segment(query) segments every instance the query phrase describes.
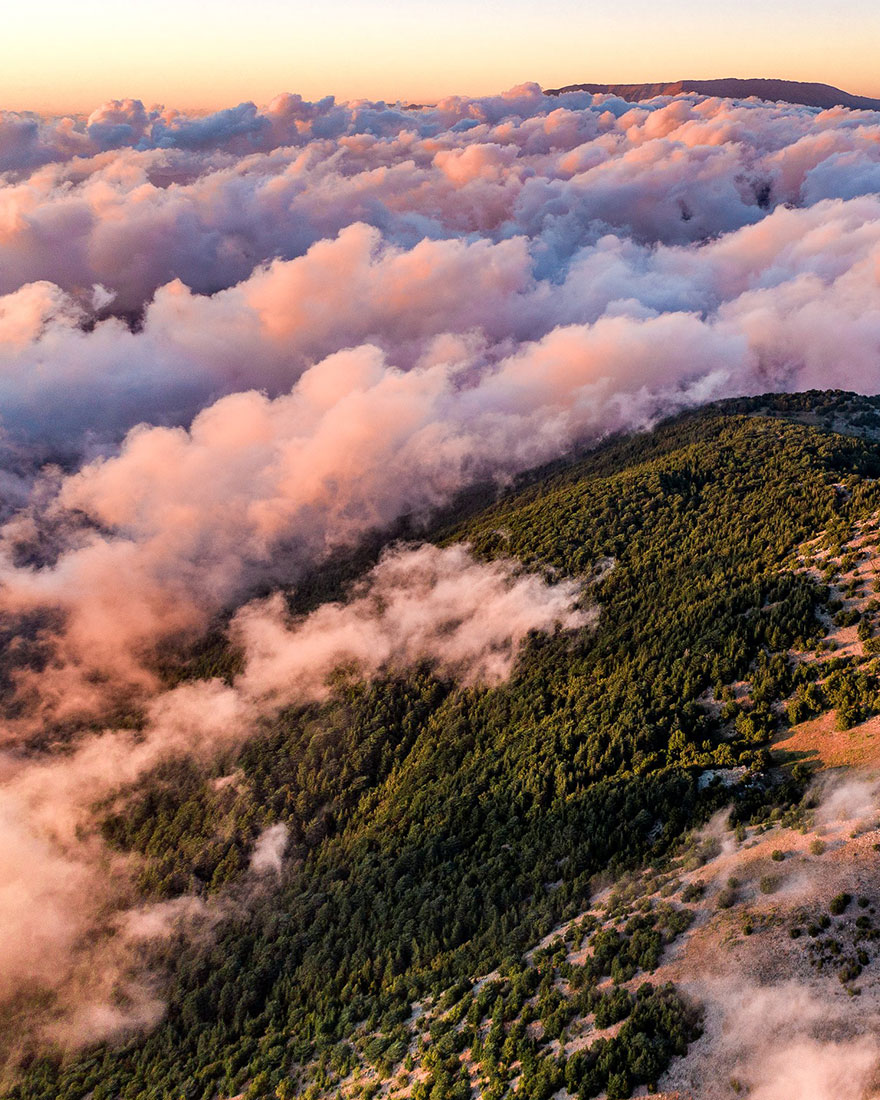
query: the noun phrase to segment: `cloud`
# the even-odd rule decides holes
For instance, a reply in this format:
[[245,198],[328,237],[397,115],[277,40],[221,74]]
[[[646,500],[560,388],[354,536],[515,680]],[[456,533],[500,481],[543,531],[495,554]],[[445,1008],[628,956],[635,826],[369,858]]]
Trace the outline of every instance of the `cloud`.
[[259,875],[273,873],[277,875],[281,873],[283,856],[289,839],[289,830],[282,822],[268,827],[260,834],[254,846],[249,865],[252,872]]
[[248,103],[204,117],[146,108],[136,101],[110,101],[85,118],[47,119],[0,114],[0,170],[10,173],[0,201],[0,294],[27,282],[52,281],[71,294],[98,282],[115,292],[120,312],[141,310],[158,288],[179,278],[196,293],[211,293],[244,280],[262,264],[295,257],[354,222],[370,223],[393,244],[410,247],[425,237],[463,240],[476,233],[496,243],[521,234],[554,265],[557,280],[572,254],[607,230],[648,243],[693,244],[759,221],[769,209],[828,198],[850,198],[875,192],[880,117],[869,113],[682,97],[639,105],[578,93],[546,98],[535,85],[480,99],[451,98],[429,108],[407,110],[382,104],[307,103],[295,96],[280,96],[264,109]]
[[858,1012],[836,1003],[833,991],[811,988],[794,980],[767,987],[753,983],[745,972],[733,968],[727,980],[698,984],[700,995],[708,1001],[713,1022],[710,1047],[701,1051],[698,1073],[703,1075],[699,1094],[712,1097],[730,1095],[732,1080],[757,1100],[870,1100],[878,1095],[875,1088],[880,1057],[880,1046],[872,1035],[859,1034]]
[[[240,600],[254,583],[295,581],[304,566],[406,515],[426,514],[475,480],[499,480],[615,431],[644,427],[661,415],[720,396],[819,386],[874,389],[880,325],[880,201],[867,198],[796,211],[778,210],[761,222],[699,248],[651,248],[607,236],[579,257],[552,297],[531,274],[522,242],[427,242],[409,251],[389,246],[370,228],[357,225],[299,258],[260,271],[242,285],[203,299],[176,284],[157,297],[138,333],[111,319],[88,333],[66,320],[28,346],[44,357],[55,338],[65,350],[50,431],[76,435],[99,402],[103,421],[195,405],[214,387],[235,390],[244,382],[269,390],[240,389],[200,409],[187,428],[139,426],[115,448],[61,480],[43,510],[61,536],[52,562],[22,563],[20,524],[8,525],[0,604],[10,615],[60,610],[67,624],[39,690],[79,708],[82,686],[108,674],[137,681],[157,642],[203,629],[210,616]],[[53,390],[31,361],[22,373],[33,427],[53,404]],[[45,287],[15,313],[19,326],[44,327]],[[14,376],[7,375],[6,410],[15,410]],[[72,397],[77,376],[84,380],[81,408]]]
[[[877,986],[867,965],[861,980],[846,987],[840,975],[841,964],[864,945],[858,918],[874,906],[874,851],[863,832],[877,822],[878,788],[876,777],[862,771],[820,774],[803,800],[804,824],[798,831],[778,827],[761,836],[760,828],[744,843],[737,841],[719,813],[701,835],[715,840],[717,854],[693,875],[709,885],[708,912],[700,913],[683,945],[669,957],[675,982],[681,982],[704,1008],[704,1034],[668,1072],[665,1087],[711,1100],[739,1093],[765,1100],[875,1100],[880,1094],[880,1044],[876,1038]],[[829,926],[826,940],[815,938],[832,897],[843,890],[866,900]],[[735,909],[714,908],[721,887],[736,881]],[[770,868],[781,881],[770,896],[758,888]],[[830,945],[841,952],[835,963],[817,962],[817,953]],[[819,835],[829,850],[824,856],[811,846]],[[777,849],[786,856],[781,862],[772,857]],[[809,935],[790,934],[794,927]]]
[[[49,283],[28,283],[0,299],[0,406],[7,431],[17,439],[83,451],[97,440],[112,447],[138,421],[184,426],[215,397],[256,387],[275,397],[284,394],[309,368],[339,351],[379,347],[393,367],[406,372],[451,356],[472,379],[570,326],[599,326],[625,318],[633,332],[659,315],[691,314],[708,343],[723,338],[743,353],[719,357],[717,366],[730,374],[730,392],[810,386],[820,377],[842,388],[873,389],[880,293],[876,275],[880,243],[880,200],[872,196],[843,201],[833,199],[802,210],[779,208],[759,221],[697,247],[648,245],[609,233],[573,253],[562,273],[540,278],[535,242],[520,235],[502,241],[424,240],[409,249],[392,243],[377,230],[356,222],[292,260],[276,260],[234,286],[205,297],[178,280],[159,289],[135,331],[113,315],[87,325],[94,290],[75,298]],[[566,222],[562,214],[542,240],[552,239]],[[659,382],[674,381],[663,363],[655,373]],[[105,311],[111,290],[104,289],[97,304]],[[845,333],[847,355],[840,355],[840,331]],[[675,372],[684,375],[690,370],[683,358]]]
[[648,423],[659,414],[731,391],[730,368],[747,355],[739,337],[707,327],[691,314],[671,314],[643,319],[605,318],[593,325],[562,327],[483,371],[471,372],[468,343],[446,346],[459,357],[401,371],[378,348],[367,345],[334,354],[306,371],[290,392],[274,399],[251,390],[226,397],[198,413],[190,429],[141,427],[130,432],[118,456],[99,458],[63,480],[46,509],[63,537],[54,562],[21,563],[21,546],[14,540],[0,564],[0,608],[12,616],[48,612],[62,614],[64,627],[55,636],[48,665],[24,684],[37,687],[43,706],[75,713],[88,705],[96,683],[148,684],[147,667],[158,643],[202,630],[213,615],[243,598],[256,583],[295,582],[303,567],[392,524],[400,515],[427,515],[472,481],[506,476],[552,458],[581,440]]
[[387,552],[346,604],[325,604],[299,623],[290,623],[281,595],[244,606],[234,617],[230,634],[247,655],[247,668],[238,681],[243,692],[256,699],[319,698],[326,693],[329,675],[339,666],[355,668],[357,675],[371,677],[381,670],[403,670],[421,662],[430,662],[439,674],[466,684],[497,684],[509,677],[518,648],[529,631],[550,631],[557,625],[570,630],[593,622],[591,613],[573,610],[580,588],[576,582],[564,581],[550,586],[533,574],[518,575],[511,562],[477,563],[463,545],[442,549],[425,544],[420,548]]
[[769,1053],[754,1069],[759,1082],[750,1094],[755,1100],[786,1100],[795,1095],[801,1100],[864,1100],[875,1080],[880,1053],[875,1042],[865,1036],[842,1043],[797,1040],[778,1052]]

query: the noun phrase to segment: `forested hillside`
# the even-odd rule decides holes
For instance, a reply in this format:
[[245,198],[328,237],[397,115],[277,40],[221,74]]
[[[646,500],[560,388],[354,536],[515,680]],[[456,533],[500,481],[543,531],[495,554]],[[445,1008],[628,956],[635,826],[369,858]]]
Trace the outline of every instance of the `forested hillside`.
[[[599,609],[595,625],[528,639],[509,681],[496,688],[461,687],[425,667],[367,684],[342,675],[329,701],[282,711],[252,741],[208,767],[172,758],[101,813],[103,835],[114,848],[140,858],[139,890],[155,900],[194,894],[217,902],[211,933],[157,946],[155,969],[168,1012],[152,1033],[68,1059],[27,1052],[5,1094],[13,1099],[270,1097],[411,1094],[419,1100],[482,1095],[546,1098],[565,1085],[574,1096],[626,1096],[637,1083],[650,1083],[699,1031],[699,1007],[649,980],[663,944],[678,933],[673,912],[620,913],[617,932],[587,922],[576,930],[577,946],[593,935],[593,954],[574,965],[566,955],[525,956],[551,929],[587,910],[596,889],[627,869],[680,857],[683,836],[728,801],[741,821],[799,800],[803,777],[777,768],[767,747],[786,715],[777,704],[807,690],[818,673],[787,655],[819,644],[829,592],[797,562],[797,549],[820,533],[842,543],[855,522],[880,510],[878,403],[837,393],[738,401],[680,417],[647,433],[609,442],[576,463],[536,472],[487,508],[465,503],[429,535],[441,545],[465,541],[483,558],[512,557],[549,577],[583,581],[582,604]],[[280,875],[255,891],[246,874],[255,839],[268,827],[283,822],[291,836]],[[568,1055],[560,1038],[572,1017],[592,1012],[609,1025],[627,1017],[627,1024],[592,1054]],[[168,677],[232,670],[236,654],[218,636]],[[873,709],[878,687],[869,668],[857,685],[863,709]],[[619,983],[645,978],[639,994],[598,989],[608,975]],[[707,769],[742,778],[729,789],[707,780]],[[496,971],[489,993],[474,981]],[[813,706],[832,706],[815,691]]]

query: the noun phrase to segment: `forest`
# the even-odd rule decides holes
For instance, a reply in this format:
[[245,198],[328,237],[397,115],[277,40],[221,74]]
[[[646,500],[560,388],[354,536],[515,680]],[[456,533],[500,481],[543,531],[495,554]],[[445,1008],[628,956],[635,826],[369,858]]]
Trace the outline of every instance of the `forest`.
[[[525,476],[495,500],[475,491],[420,535],[442,545],[466,542],[480,558],[510,557],[549,578],[574,577],[583,581],[583,604],[599,609],[595,626],[528,638],[509,681],[497,687],[461,687],[426,665],[367,683],[343,676],[328,701],[290,708],[265,721],[258,737],[207,766],[172,757],[98,813],[104,839],[139,862],[138,889],[145,898],[223,897],[224,915],[208,938],[181,937],[153,949],[168,1011],[152,1032],[71,1056],[36,1050],[22,1057],[6,1100],[201,1100],[385,1095],[395,1081],[417,1100],[509,1095],[544,1100],[564,1086],[572,1096],[628,1097],[637,1084],[651,1084],[699,1032],[699,1009],[673,988],[650,982],[662,947],[678,933],[674,909],[613,910],[613,929],[581,919],[598,888],[639,867],[670,875],[696,827],[725,805],[734,821],[756,821],[799,804],[808,774],[802,766],[783,770],[769,748],[778,727],[834,707],[852,721],[880,709],[873,657],[838,661],[825,677],[790,653],[821,647],[828,617],[842,614],[828,590],[838,569],[829,558],[820,581],[802,566],[800,547],[821,535],[830,558],[854,528],[880,512],[880,401],[836,392],[739,399],[691,412]],[[247,887],[247,868],[256,837],[275,823],[286,825],[290,839],[279,881],[257,895]],[[168,657],[166,680],[234,673],[237,655],[218,629],[184,659]],[[343,563],[334,562],[288,598],[293,609],[344,589],[383,544],[379,538]],[[564,1039],[571,1018],[590,1013],[607,1025],[625,1021],[613,1036],[567,1056]],[[589,958],[575,965],[564,941],[537,953],[533,947],[558,926],[574,921],[568,939],[591,944]],[[711,775],[735,770],[740,779],[727,787]]]

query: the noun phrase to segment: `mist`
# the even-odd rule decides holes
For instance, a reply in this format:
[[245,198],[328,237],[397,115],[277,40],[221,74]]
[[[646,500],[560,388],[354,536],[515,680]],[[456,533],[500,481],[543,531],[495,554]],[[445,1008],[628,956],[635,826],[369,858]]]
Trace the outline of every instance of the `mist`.
[[[713,1100],[739,1093],[764,1100],[871,1100],[880,1095],[880,1046],[875,1033],[880,1010],[873,974],[845,984],[835,966],[818,968],[811,963],[811,947],[822,927],[845,943],[860,943],[857,918],[876,911],[875,847],[880,801],[876,773],[856,770],[820,773],[805,792],[799,822],[788,827],[760,826],[735,836],[722,811],[700,835],[715,840],[718,853],[692,875],[707,887],[685,946],[670,952],[665,976],[682,983],[704,1007],[704,1034],[671,1072],[663,1086]],[[843,891],[850,895],[845,913],[829,925],[829,901]],[[724,890],[734,899],[731,906],[717,902]],[[766,875],[773,876],[773,889],[766,890]]]
[[[35,1040],[70,1046],[117,1037],[157,1022],[164,1008],[143,944],[183,931],[192,934],[246,904],[248,898],[225,896],[208,901],[186,896],[149,906],[137,900],[130,881],[137,862],[107,848],[96,827],[95,806],[170,759],[182,756],[206,763],[260,733],[260,722],[282,708],[328,698],[335,673],[366,679],[403,673],[417,663],[466,685],[497,685],[510,676],[519,648],[529,633],[588,628],[595,620],[595,610],[582,609],[581,585],[569,580],[553,585],[507,561],[481,563],[461,544],[442,549],[425,545],[390,549],[344,603],[325,604],[307,616],[291,616],[279,595],[245,604],[234,618],[229,633],[241,656],[241,671],[229,685],[217,679],[195,681],[148,696],[142,727],[136,731],[108,729],[80,737],[72,751],[22,757],[12,748],[0,755],[0,853],[0,917],[5,931],[0,946],[0,1011],[9,1011],[22,1001],[28,1006],[28,1026]],[[251,853],[250,870],[255,879],[279,878],[288,837],[287,827],[279,822],[263,830]],[[0,1058],[20,1052],[14,1042],[0,1045]]]

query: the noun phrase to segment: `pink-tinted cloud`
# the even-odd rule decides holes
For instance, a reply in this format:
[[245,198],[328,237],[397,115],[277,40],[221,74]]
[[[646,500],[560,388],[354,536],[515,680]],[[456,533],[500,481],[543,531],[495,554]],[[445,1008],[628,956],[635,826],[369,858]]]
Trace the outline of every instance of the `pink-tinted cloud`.
[[[311,244],[358,220],[374,225],[394,244],[410,246],[423,237],[456,237],[476,233],[497,240],[521,233],[553,256],[557,276],[574,249],[595,239],[597,223],[647,242],[690,243],[760,220],[763,208],[875,191],[879,117],[868,113],[682,97],[639,105],[579,93],[547,98],[531,85],[504,96],[479,100],[451,99],[430,108],[411,111],[379,104],[306,103],[294,96],[280,97],[262,111],[250,103],[210,116],[189,118],[173,111],[146,111],[137,101],[110,102],[85,119],[44,120],[5,115],[0,126],[0,164],[11,172],[0,194],[0,293],[30,281],[48,280],[73,293],[99,282],[114,290],[120,310],[139,310],[159,286],[177,277],[201,294],[240,282],[260,263],[299,256]],[[841,155],[851,158],[845,170],[835,168]]]

